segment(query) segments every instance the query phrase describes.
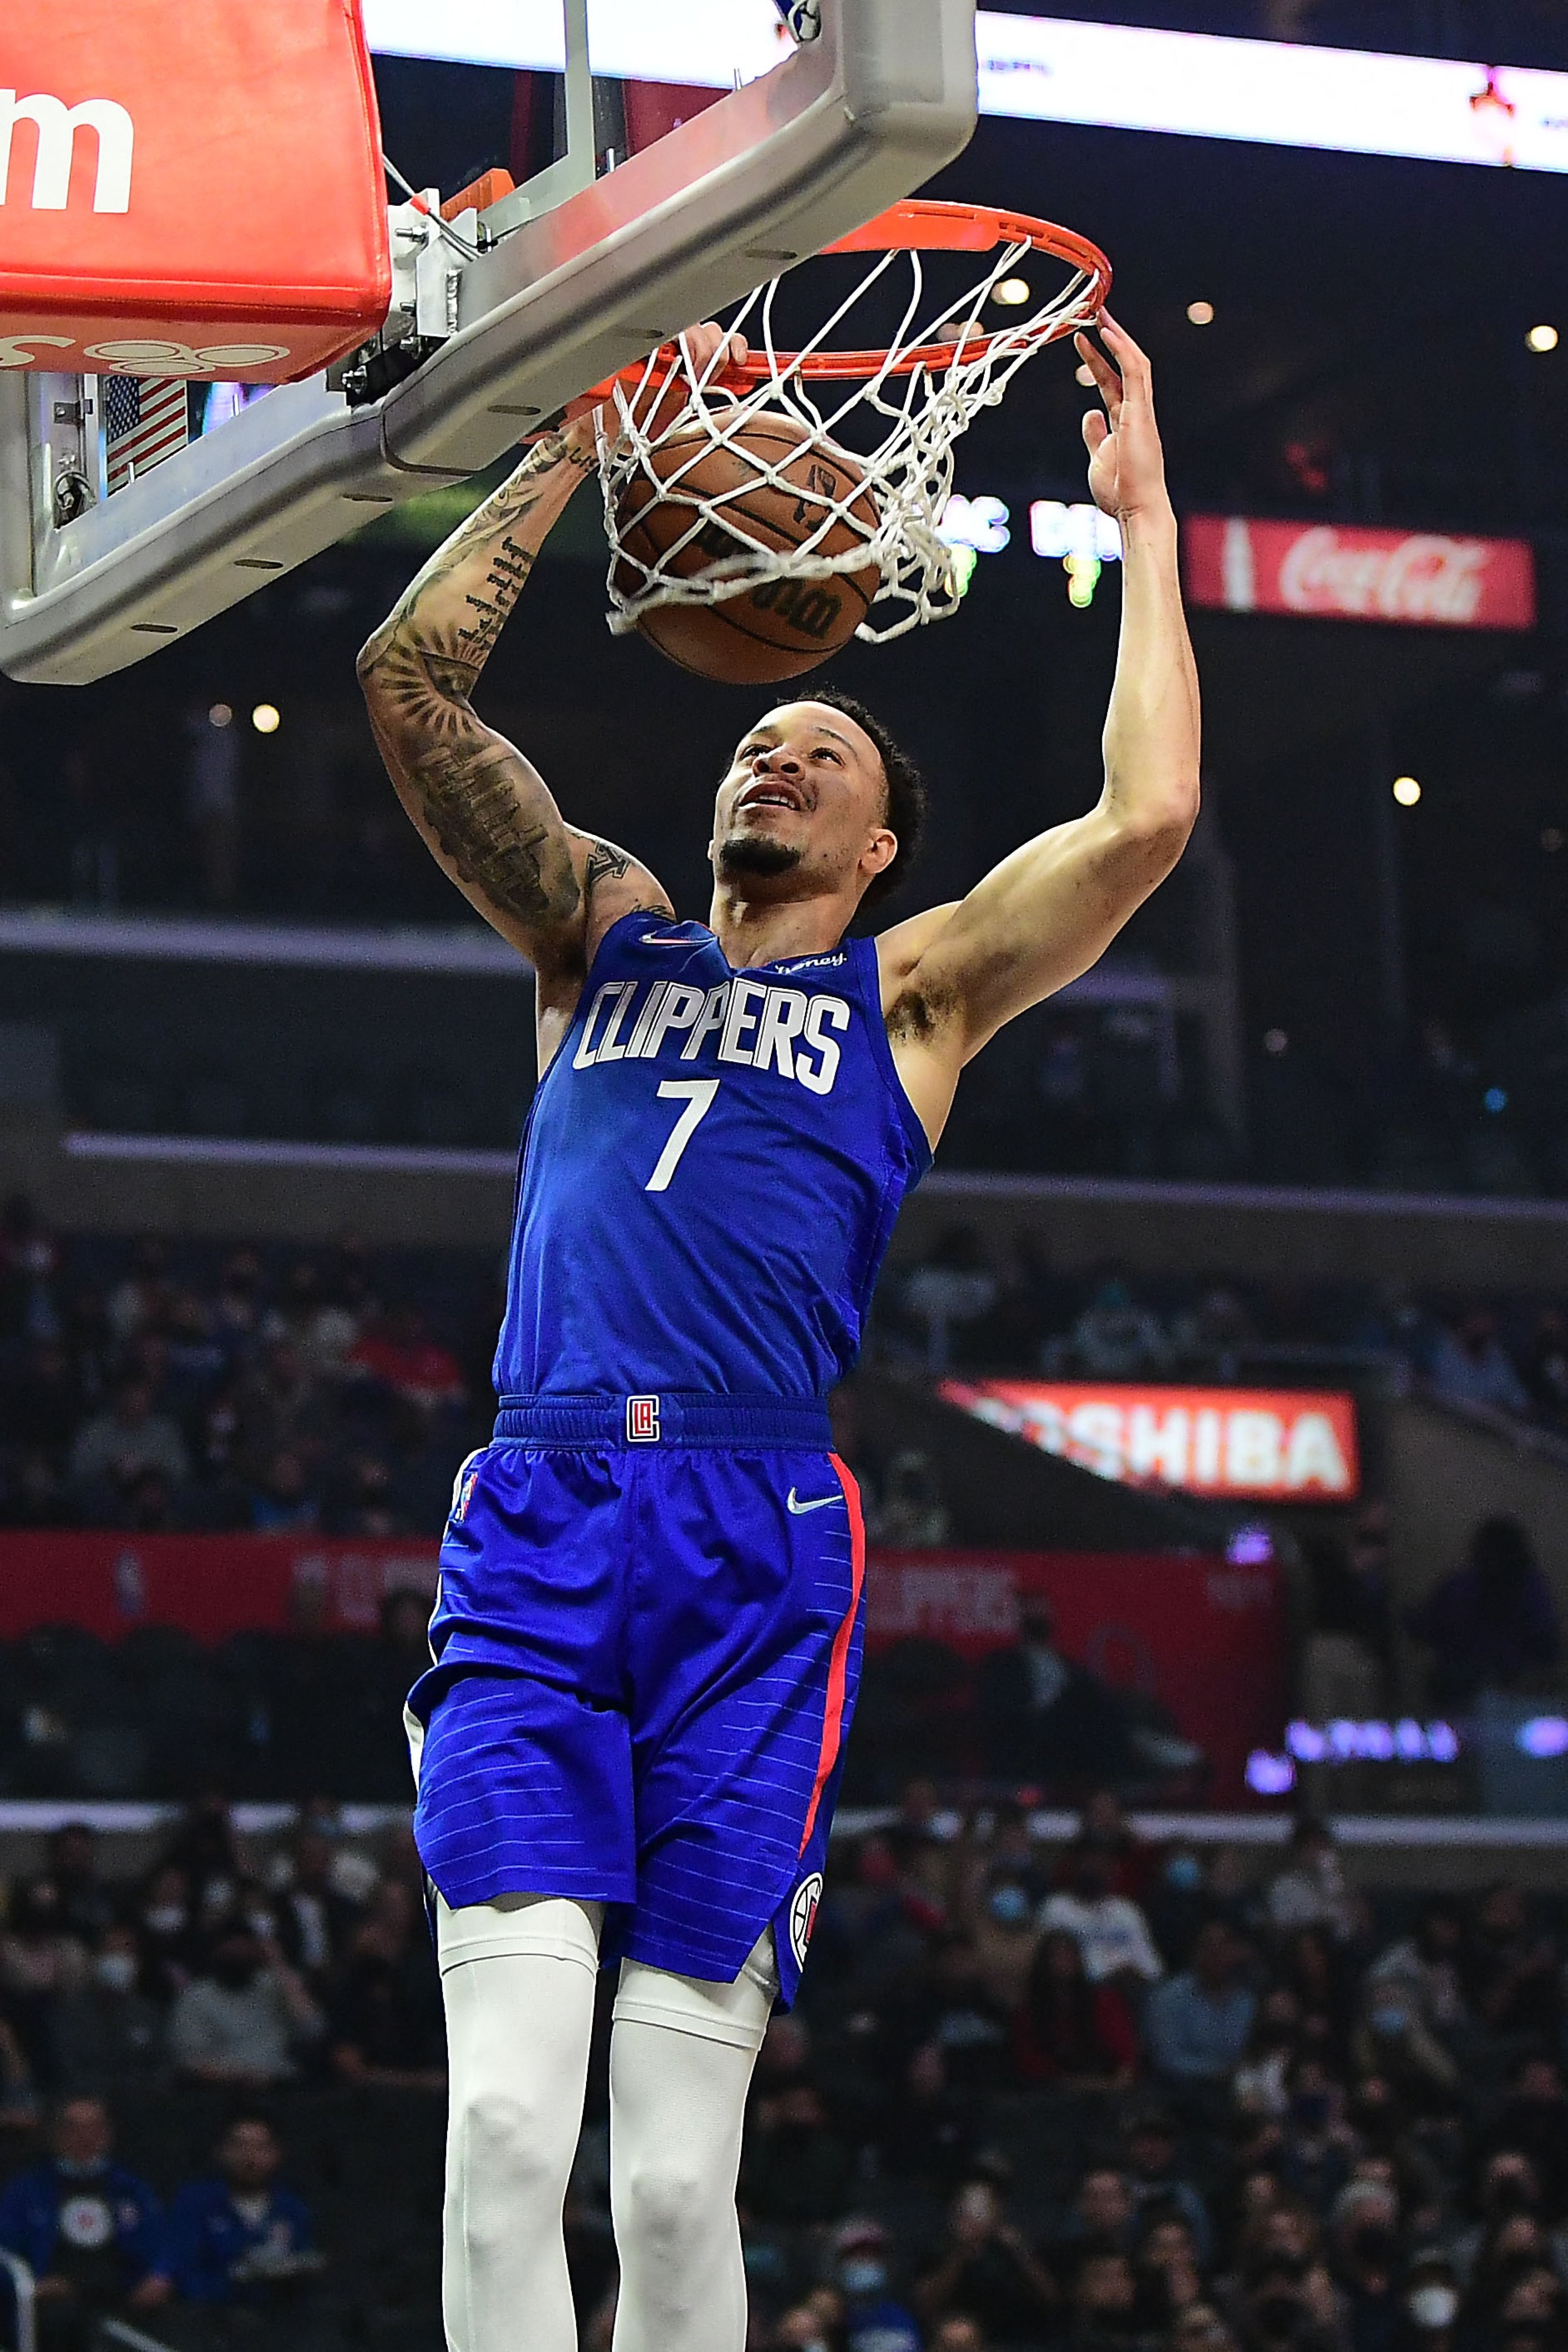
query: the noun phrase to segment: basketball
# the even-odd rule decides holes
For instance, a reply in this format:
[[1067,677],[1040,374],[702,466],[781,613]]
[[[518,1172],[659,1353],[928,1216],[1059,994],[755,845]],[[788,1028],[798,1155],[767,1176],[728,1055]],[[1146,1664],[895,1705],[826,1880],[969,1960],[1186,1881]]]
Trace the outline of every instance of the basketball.
[[[877,528],[878,509],[862,468],[846,452],[826,450],[797,420],[781,413],[750,424],[730,442],[716,442],[707,430],[683,432],[655,446],[649,460],[660,485],[680,475],[677,488],[665,495],[640,467],[618,503],[618,529],[623,550],[650,567],[659,564],[690,529],[699,501],[722,501],[715,517],[666,567],[682,580],[699,576],[710,565],[759,543],[776,550],[798,547],[820,529],[825,501],[859,488],[850,509],[868,534]],[[652,610],[637,622],[643,635],[678,666],[713,681],[755,686],[790,679],[816,667],[850,641],[882,586],[875,563],[857,571],[823,579],[773,578],[711,604],[674,605]],[[864,541],[848,521],[835,521],[822,540],[821,552],[835,557],[851,552]],[[636,565],[622,561],[616,587],[634,598],[644,583]],[[769,483],[761,468],[776,466],[795,491]]]

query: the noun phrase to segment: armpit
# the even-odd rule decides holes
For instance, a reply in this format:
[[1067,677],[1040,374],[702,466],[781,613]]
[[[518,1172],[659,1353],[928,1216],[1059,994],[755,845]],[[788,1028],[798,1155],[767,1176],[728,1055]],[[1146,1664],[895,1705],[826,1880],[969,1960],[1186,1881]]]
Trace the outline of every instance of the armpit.
[[886,1026],[889,1039],[896,1044],[932,1045],[949,1032],[961,1017],[962,1004],[959,990],[951,984],[932,984],[915,978],[900,992],[886,1011]]

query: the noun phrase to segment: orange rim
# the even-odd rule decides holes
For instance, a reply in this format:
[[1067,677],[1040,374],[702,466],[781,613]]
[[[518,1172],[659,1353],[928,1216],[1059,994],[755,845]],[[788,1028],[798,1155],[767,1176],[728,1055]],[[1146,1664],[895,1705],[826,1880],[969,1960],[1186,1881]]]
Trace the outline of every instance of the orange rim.
[[[1027,245],[1086,275],[1093,281],[1084,301],[1097,317],[1112,286],[1112,269],[1105,254],[1089,239],[1058,225],[994,207],[917,199],[902,202],[824,250],[832,255],[903,251],[989,252],[998,247]],[[900,354],[889,368],[887,351],[875,350],[752,355],[744,364],[729,366],[710,380],[710,388],[748,391],[779,374],[791,373],[803,380],[867,381],[885,373],[905,376],[922,367],[934,374],[947,370],[962,350],[966,361],[979,361],[1007,338],[1004,332],[964,341],[921,345]],[[644,381],[647,363],[642,362],[593,390],[574,409],[609,398],[616,382],[636,384]],[[1064,320],[1040,339],[1043,345],[1075,331],[1082,319]],[[680,365],[679,351],[672,343],[657,354],[673,370]]]

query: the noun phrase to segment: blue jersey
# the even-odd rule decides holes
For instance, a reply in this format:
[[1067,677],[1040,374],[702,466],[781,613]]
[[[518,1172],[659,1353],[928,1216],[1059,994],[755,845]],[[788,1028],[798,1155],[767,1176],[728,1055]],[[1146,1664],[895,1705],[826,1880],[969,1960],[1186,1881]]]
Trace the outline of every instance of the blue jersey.
[[638,912],[613,924],[597,950],[573,1024],[537,1093],[524,1137],[505,1321],[495,1362],[496,1387],[503,1396],[689,1393],[805,1399],[824,1396],[856,1360],[870,1297],[903,1197],[930,1165],[930,1146],[896,1072],[883,1019],[875,943],[848,940],[836,951],[734,971],[710,929]]

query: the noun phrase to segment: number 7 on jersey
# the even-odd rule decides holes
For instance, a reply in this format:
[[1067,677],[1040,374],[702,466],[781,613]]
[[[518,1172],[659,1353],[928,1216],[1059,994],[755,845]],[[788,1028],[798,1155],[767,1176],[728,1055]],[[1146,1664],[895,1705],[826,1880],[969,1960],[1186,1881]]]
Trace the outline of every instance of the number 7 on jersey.
[[662,1082],[658,1090],[659,1099],[679,1100],[686,1104],[645,1190],[649,1193],[667,1192],[682,1157],[696,1130],[712,1107],[720,1090],[720,1079]]

